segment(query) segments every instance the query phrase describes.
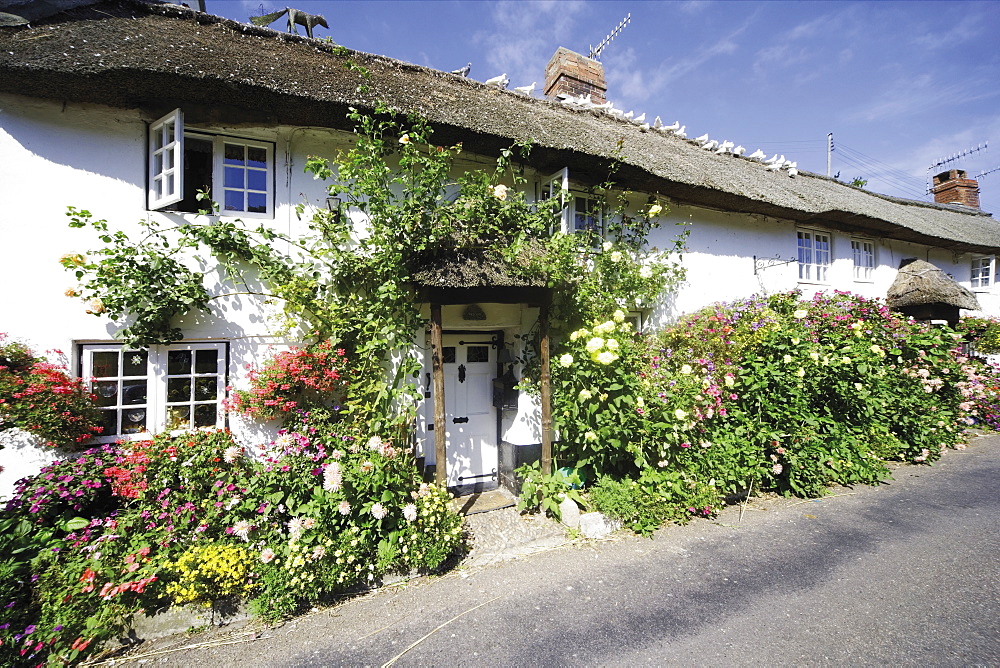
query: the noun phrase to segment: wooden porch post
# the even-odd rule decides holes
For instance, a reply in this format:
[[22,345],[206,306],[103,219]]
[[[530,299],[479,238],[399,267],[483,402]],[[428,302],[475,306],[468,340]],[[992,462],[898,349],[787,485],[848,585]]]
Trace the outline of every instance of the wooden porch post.
[[431,329],[432,369],[434,405],[435,459],[435,482],[441,486],[446,486],[446,435],[445,412],[445,390],[442,360],[442,306],[438,303],[432,303],[430,323]]
[[540,394],[542,418],[541,424],[542,436],[541,469],[543,474],[552,474],[552,424],[551,401],[550,353],[549,344],[549,304],[543,304],[540,309],[539,319],[540,339]]

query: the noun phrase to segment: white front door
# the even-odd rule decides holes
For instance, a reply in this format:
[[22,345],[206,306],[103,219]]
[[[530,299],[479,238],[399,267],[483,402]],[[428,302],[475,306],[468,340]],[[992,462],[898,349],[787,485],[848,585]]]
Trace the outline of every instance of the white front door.
[[492,342],[494,333],[467,332],[458,334],[444,334],[442,355],[445,393],[445,414],[447,454],[447,486],[452,487],[482,484],[487,487],[496,486],[498,465],[497,414],[492,404],[492,382],[497,374],[496,357],[497,351]]

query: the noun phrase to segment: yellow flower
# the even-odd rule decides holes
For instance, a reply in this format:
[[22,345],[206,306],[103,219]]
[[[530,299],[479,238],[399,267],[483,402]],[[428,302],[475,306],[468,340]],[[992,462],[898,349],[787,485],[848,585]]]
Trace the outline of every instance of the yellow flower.
[[595,432],[591,431],[587,431],[584,435],[584,439],[590,441],[597,440],[597,436]]
[[803,319],[808,315],[808,311],[805,309],[798,309],[793,314],[794,319]]
[[80,292],[75,288],[70,287],[66,289],[64,293],[66,297],[76,297],[80,296]]
[[819,357],[819,353],[814,351],[809,354],[809,357],[814,361],[818,361]]
[[574,361],[573,355],[566,353],[559,358],[559,362],[562,367],[566,368],[572,365]]
[[398,140],[400,144],[405,144],[403,145],[410,143],[410,138],[408,134],[404,134]]
[[684,410],[680,409],[676,409],[674,412],[675,417],[679,420],[682,420],[686,418],[688,414]]
[[606,342],[606,347],[610,350],[617,350],[619,347],[619,343],[614,339],[608,339]]
[[86,310],[87,313],[94,314],[98,314],[102,313],[106,310],[101,299],[99,298],[95,298],[90,301]]
[[680,369],[680,373],[686,375],[691,374],[692,372],[692,368],[689,364],[684,364]]
[[783,361],[784,363],[788,363],[792,362],[792,356],[786,353],[783,357]]
[[575,331],[571,333],[570,338],[571,341],[575,341],[581,338],[589,335],[589,331],[585,329],[581,329]]
[[622,261],[623,257],[622,253],[618,251],[615,251],[610,254],[610,261],[617,263]]
[[796,375],[799,377],[804,377],[805,373],[805,370],[801,367],[796,371]]
[[613,314],[613,320],[618,323],[624,322],[626,314],[622,310],[618,309]]
[[578,396],[579,400],[584,401],[591,399],[593,395],[591,391],[585,388],[580,391]]
[[604,339],[600,337],[593,337],[587,342],[586,347],[588,352],[594,353],[600,350],[604,345]]
[[657,204],[653,204],[649,209],[649,216],[655,216],[660,214],[663,210],[661,205]]
[[497,184],[493,189],[493,196],[497,199],[502,201],[506,199],[507,195],[508,187],[502,184]]

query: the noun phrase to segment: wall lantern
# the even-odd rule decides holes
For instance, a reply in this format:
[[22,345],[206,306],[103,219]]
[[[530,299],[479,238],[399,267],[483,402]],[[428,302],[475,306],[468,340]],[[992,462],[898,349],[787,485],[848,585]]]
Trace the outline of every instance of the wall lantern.
[[339,197],[327,197],[326,200],[328,210],[338,215],[340,212],[342,202]]

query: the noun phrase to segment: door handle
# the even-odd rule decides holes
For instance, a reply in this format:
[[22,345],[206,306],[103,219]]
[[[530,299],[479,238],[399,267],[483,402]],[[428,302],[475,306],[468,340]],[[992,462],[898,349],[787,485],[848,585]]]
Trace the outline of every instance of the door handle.
[[451,421],[455,424],[469,423],[469,418],[467,417],[456,417]]

